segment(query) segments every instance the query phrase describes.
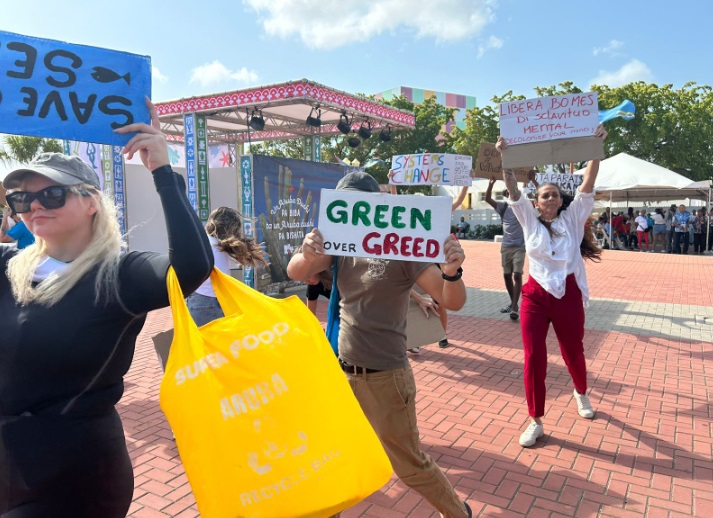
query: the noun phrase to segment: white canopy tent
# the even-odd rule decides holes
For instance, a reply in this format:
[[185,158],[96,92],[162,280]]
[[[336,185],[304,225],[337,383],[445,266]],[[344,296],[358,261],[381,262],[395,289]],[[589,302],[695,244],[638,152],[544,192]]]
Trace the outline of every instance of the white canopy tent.
[[[681,200],[687,198],[695,198],[707,200],[710,207],[711,199],[711,180],[695,182],[679,174],[657,165],[634,157],[622,152],[610,158],[601,161],[595,187],[597,194],[596,199],[609,201],[610,210],[612,202],[624,202],[636,201],[640,202],[655,201]],[[573,174],[583,174],[585,170],[579,170]],[[612,229],[610,225],[610,242]]]

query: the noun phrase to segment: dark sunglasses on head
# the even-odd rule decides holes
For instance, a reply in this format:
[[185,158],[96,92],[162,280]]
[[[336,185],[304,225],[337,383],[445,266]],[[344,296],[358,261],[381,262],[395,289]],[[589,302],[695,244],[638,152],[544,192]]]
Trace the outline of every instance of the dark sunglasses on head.
[[[6,197],[7,202],[11,210],[15,213],[25,213],[31,211],[31,205],[34,200],[38,200],[43,207],[47,209],[59,209],[65,205],[67,193],[73,191],[75,188],[71,186],[51,186],[36,192],[18,191],[10,193]],[[88,195],[89,193],[83,189],[79,189],[79,195]]]

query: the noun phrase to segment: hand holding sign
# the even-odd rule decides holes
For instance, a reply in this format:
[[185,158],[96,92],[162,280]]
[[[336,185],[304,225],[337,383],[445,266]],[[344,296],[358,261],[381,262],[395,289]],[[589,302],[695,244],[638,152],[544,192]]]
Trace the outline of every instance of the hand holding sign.
[[168,148],[166,138],[160,129],[160,123],[157,112],[154,106],[147,97],[145,101],[150,114],[151,121],[151,125],[140,123],[131,124],[115,130],[119,134],[138,132],[126,145],[121,152],[127,155],[127,159],[131,160],[134,154],[138,152],[141,160],[147,169],[153,171],[162,166],[170,164],[168,153]]
[[453,235],[449,235],[446,239],[444,245],[444,250],[446,262],[441,264],[441,271],[448,276],[455,276],[465,259],[465,255],[461,245]]
[[322,235],[319,229],[315,228],[305,236],[302,246],[302,255],[307,263],[312,263],[320,257],[325,255],[324,240]]
[[438,303],[434,300],[429,297],[425,297],[414,290],[412,290],[410,295],[413,300],[417,303],[419,307],[423,312],[426,318],[430,317],[429,311],[438,317]]
[[448,270],[457,270],[459,263],[453,269],[451,265],[458,262],[460,246],[457,242],[448,246],[454,250],[449,258],[445,245],[450,224],[451,200],[443,196],[394,196],[386,194],[323,189],[321,194],[319,224],[322,234],[313,242],[315,251],[325,250],[328,255],[336,255],[444,263]]

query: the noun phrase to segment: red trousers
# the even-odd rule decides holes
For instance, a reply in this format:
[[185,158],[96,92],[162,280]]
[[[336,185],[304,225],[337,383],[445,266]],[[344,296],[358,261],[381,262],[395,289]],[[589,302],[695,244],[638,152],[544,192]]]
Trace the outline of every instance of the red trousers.
[[649,232],[647,231],[637,231],[638,237],[639,247],[642,251],[643,249],[643,243],[645,239],[645,241],[647,249],[650,248],[649,239]]
[[558,339],[561,353],[577,391],[583,395],[587,391],[587,377],[583,343],[585,319],[582,296],[573,273],[567,277],[565,294],[560,300],[546,292],[532,276],[522,288],[521,319],[521,328],[524,351],[524,382],[529,414],[532,418],[544,416],[546,393],[545,382],[547,371],[547,352],[546,339],[551,321]]

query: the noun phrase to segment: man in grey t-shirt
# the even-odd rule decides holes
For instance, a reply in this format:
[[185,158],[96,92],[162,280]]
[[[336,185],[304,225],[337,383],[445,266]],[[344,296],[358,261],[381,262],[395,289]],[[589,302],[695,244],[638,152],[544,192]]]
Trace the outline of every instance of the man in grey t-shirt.
[[[501,218],[503,229],[503,238],[501,248],[501,255],[504,279],[511,303],[501,309],[501,313],[509,312],[511,320],[517,320],[519,316],[519,301],[522,288],[522,276],[526,254],[523,230],[509,204],[505,202],[496,202],[492,197],[492,190],[496,180],[493,176],[490,181],[485,196],[485,201],[492,206]],[[508,193],[505,189],[503,196],[508,197]],[[537,188],[537,181],[531,178],[535,184]]]
[[[419,493],[444,516],[451,518],[471,518],[471,508],[458,497],[451,484],[431,457],[421,450],[415,403],[416,397],[415,381],[407,356],[406,323],[411,289],[415,284],[447,309],[458,310],[465,304],[465,287],[461,278],[464,256],[461,246],[452,235],[443,243],[447,262],[441,265],[440,272],[434,263],[411,262],[381,258],[339,257],[334,281],[340,293],[339,364],[344,371],[355,396],[380,440],[396,474],[405,484]],[[334,259],[325,253],[323,235],[316,228],[305,237],[300,253],[293,255],[286,271],[292,280],[303,280],[329,268]],[[379,184],[368,173],[359,172],[346,175],[337,185],[337,190],[379,192]]]

